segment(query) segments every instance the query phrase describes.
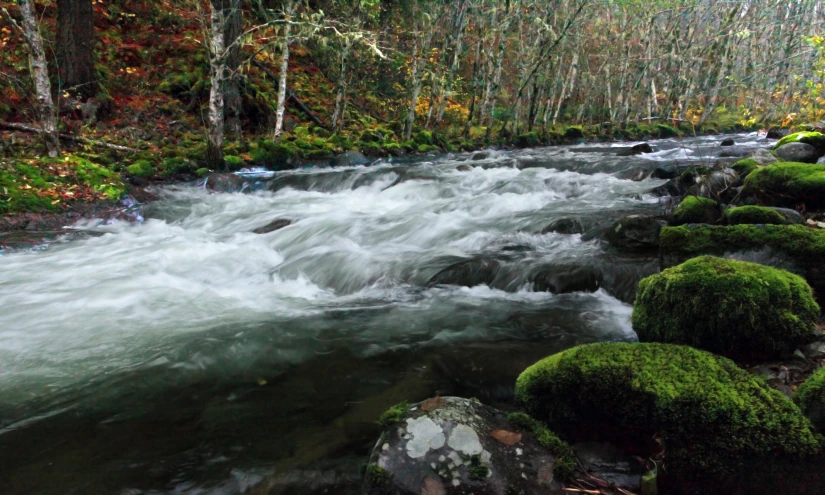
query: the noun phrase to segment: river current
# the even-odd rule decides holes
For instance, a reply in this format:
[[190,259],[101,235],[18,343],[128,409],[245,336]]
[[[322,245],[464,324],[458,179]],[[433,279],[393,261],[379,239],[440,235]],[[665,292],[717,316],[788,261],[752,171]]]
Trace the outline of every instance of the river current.
[[[372,166],[298,170],[249,179],[250,192],[216,194],[195,185],[167,186],[154,191],[162,198],[143,209],[144,223],[85,221],[74,228],[87,234],[0,256],[0,494],[131,494],[358,493],[360,469],[380,429],[374,422],[385,408],[405,400],[414,402],[436,395],[461,395],[504,408],[512,407],[512,386],[520,371],[542,357],[584,342],[636,339],[630,324],[632,294],[639,277],[658,271],[656,254],[630,255],[612,250],[596,234],[626,214],[659,214],[671,206],[648,192],[666,181],[648,177],[659,166],[714,164],[722,150],[718,137],[652,141],[656,153],[630,157],[615,157],[612,144],[450,155],[413,163],[379,162]],[[562,218],[576,218],[584,227],[584,234],[540,233],[549,223]],[[734,136],[739,153],[766,144],[756,134]],[[265,235],[251,232],[275,219],[290,219],[293,224]]]

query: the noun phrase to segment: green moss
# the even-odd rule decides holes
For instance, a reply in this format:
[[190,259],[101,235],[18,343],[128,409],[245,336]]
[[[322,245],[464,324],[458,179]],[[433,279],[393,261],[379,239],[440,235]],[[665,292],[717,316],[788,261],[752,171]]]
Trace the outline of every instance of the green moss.
[[730,208],[725,211],[724,216],[726,221],[729,225],[752,224],[769,224],[782,225],[786,223],[785,218],[775,210],[770,208],[755,206],[741,206],[743,207]]
[[825,368],[820,368],[807,378],[805,382],[800,385],[794,397],[794,399],[799,405],[803,412],[821,429],[825,428]]
[[663,138],[668,137],[674,137],[680,135],[679,131],[675,128],[671,126],[664,124],[656,124],[656,130],[658,136]]
[[167,174],[175,174],[191,172],[195,167],[194,162],[184,157],[180,157],[176,156],[176,157],[167,158],[162,162],[161,167]]
[[732,251],[769,247],[798,258],[805,259],[825,257],[825,230],[811,228],[801,225],[750,225],[716,226],[696,225],[698,226],[664,227],[660,234],[661,249],[663,254],[697,255],[702,254],[721,254]]
[[391,407],[380,416],[378,422],[382,426],[386,427],[400,422],[403,417],[409,409],[409,404],[405,401]]
[[752,158],[746,158],[741,160],[740,160],[730,166],[742,179],[746,178],[750,173],[759,168],[759,164]]
[[521,135],[517,138],[516,142],[519,147],[523,147],[525,148],[530,147],[534,147],[541,143],[537,132],[533,131]]
[[785,271],[753,263],[704,256],[690,260],[683,264],[644,279],[639,283],[632,320],[634,329],[641,341],[671,343],[688,345],[736,359],[750,360],[776,358],[811,340],[819,314],[819,307],[813,299],[812,288],[800,277]]
[[233,155],[226,155],[224,158],[224,163],[226,167],[230,170],[234,171],[239,170],[244,167],[246,163],[243,158]]
[[204,177],[210,173],[210,170],[207,168],[200,168],[195,172],[198,177]]
[[421,144],[415,149],[420,153],[427,153],[429,152],[438,150],[439,148],[435,146],[426,144]]
[[680,225],[698,223],[715,223],[721,216],[719,207],[716,201],[710,199],[693,196],[686,196],[674,212],[672,220],[672,225]]
[[470,464],[468,467],[468,476],[471,480],[480,481],[484,481],[487,477],[490,471],[487,467],[481,464],[481,460],[479,455],[473,455],[470,459]]
[[659,344],[600,343],[581,346],[556,354],[536,363],[519,376],[516,386],[516,396],[535,417],[548,423],[551,428],[576,436],[589,436],[599,432],[645,441],[658,435],[666,447],[664,466],[670,476],[682,480],[703,479],[731,486],[750,476],[751,470],[770,469],[776,456],[797,459],[813,455],[820,451],[819,438],[796,406],[778,391],[772,389],[761,379],[739,368],[730,360],[688,347]]
[[564,138],[569,140],[572,139],[581,139],[585,137],[585,134],[582,126],[569,126],[564,129],[564,135],[563,133]]
[[309,131],[308,127],[304,126],[299,126],[295,128],[294,128],[291,134],[299,138],[309,138]]
[[126,167],[126,170],[130,175],[138,177],[145,177],[153,175],[154,171],[151,163],[147,160],[137,160],[132,164]]
[[784,145],[795,142],[801,142],[813,146],[819,150],[825,151],[825,135],[818,132],[799,132],[783,137],[774,147],[775,150]]
[[417,145],[425,145],[432,146],[434,143],[433,136],[432,132],[426,131],[420,131],[414,135],[413,140]]
[[260,140],[256,147],[251,150],[249,154],[252,162],[264,166],[272,168],[284,168],[300,155],[297,148],[294,143],[284,142],[277,142],[270,140]]
[[825,165],[819,165],[789,162],[779,162],[754,171],[747,177],[743,193],[747,195],[754,195],[763,202],[779,206],[794,206],[804,202],[809,209],[825,206]]
[[554,466],[554,476],[559,479],[564,480],[570,478],[573,474],[576,468],[576,464],[575,455],[569,445],[561,439],[543,424],[525,413],[510,413],[507,418],[512,425],[530,432],[536,437],[537,441],[551,453],[556,458]]
[[377,487],[384,487],[389,485],[393,478],[391,473],[376,464],[367,465],[365,476],[368,482]]

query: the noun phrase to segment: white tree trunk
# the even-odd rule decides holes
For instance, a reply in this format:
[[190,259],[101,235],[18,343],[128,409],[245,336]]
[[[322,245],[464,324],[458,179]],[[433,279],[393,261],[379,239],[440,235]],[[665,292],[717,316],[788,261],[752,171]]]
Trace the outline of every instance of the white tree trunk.
[[208,124],[207,161],[210,167],[217,168],[223,167],[224,111],[224,82],[226,74],[226,53],[224,36],[226,19],[225,13],[219,3],[211,2],[211,26],[209,43],[211,78]]
[[276,120],[274,132],[275,139],[279,138],[283,131],[283,125],[285,109],[288,70],[290,53],[289,49],[291,29],[291,18],[295,9],[295,0],[289,2],[287,8],[284,13],[285,22],[284,27],[284,33],[282,41],[282,55],[279,79],[279,86],[276,111]]
[[30,66],[35,85],[41,130],[44,138],[47,151],[50,157],[56,157],[59,153],[59,141],[56,120],[55,108],[52,97],[45,52],[43,47],[43,43],[31,0],[20,0],[19,5],[23,23],[24,36],[29,49]]

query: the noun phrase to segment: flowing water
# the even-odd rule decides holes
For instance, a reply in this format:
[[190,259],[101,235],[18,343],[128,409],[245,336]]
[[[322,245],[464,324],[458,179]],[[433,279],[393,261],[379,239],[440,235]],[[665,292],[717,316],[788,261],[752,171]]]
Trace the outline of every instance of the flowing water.
[[[655,141],[656,153],[621,159],[610,152],[610,146],[555,148],[449,156],[427,162],[285,172],[269,178],[252,178],[246,194],[217,194],[190,185],[157,190],[162,199],[146,208],[143,224],[87,222],[77,227],[91,234],[0,257],[0,494],[113,494],[358,493],[359,469],[379,432],[375,420],[385,408],[403,400],[417,401],[436,394],[457,394],[508,408],[517,373],[541,357],[583,342],[635,339],[630,323],[632,293],[638,278],[657,271],[656,253],[633,256],[609,249],[594,233],[627,213],[661,213],[667,206],[647,192],[665,180],[645,178],[660,165],[714,164],[720,137]],[[588,231],[582,235],[539,234],[546,225],[559,218],[578,218]],[[279,218],[293,220],[291,226],[263,235],[251,231]],[[756,135],[739,135],[739,151],[763,145]],[[545,289],[566,286],[558,295]]]

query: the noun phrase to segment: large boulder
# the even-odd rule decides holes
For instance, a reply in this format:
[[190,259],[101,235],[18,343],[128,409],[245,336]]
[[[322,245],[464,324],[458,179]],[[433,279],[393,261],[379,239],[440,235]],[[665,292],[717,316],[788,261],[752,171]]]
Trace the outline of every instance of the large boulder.
[[713,170],[706,174],[696,176],[694,185],[688,189],[688,193],[700,197],[715,199],[729,199],[729,197],[737,185],[741,185],[737,172],[729,168],[718,170]]
[[[814,460],[820,452],[820,441],[810,423],[790,400],[757,377],[739,368],[730,360],[685,346],[648,343],[599,343],[576,347],[549,357],[528,368],[517,380],[516,396],[530,414],[567,438],[622,438],[620,447],[631,448],[642,457],[662,457],[660,475],[667,493],[780,493],[776,487],[788,487],[789,480],[806,486],[808,481],[787,474],[786,468]],[[816,480],[819,476],[814,461],[806,466]],[[818,484],[812,484],[805,493],[814,493]]]
[[788,135],[780,139],[774,148],[776,150],[790,143],[803,143],[814,147],[819,151],[820,155],[825,154],[825,136],[819,132],[809,132],[800,132]]
[[622,218],[613,224],[605,233],[606,240],[613,246],[624,249],[656,249],[659,245],[659,232],[666,222],[659,217],[646,215],[631,215]]
[[810,287],[800,276],[784,271],[754,263],[704,256],[689,261],[642,280],[638,287],[632,320],[634,329],[641,341],[671,343],[688,345],[738,360],[772,359],[793,352],[797,347],[808,343],[812,340],[819,312]]
[[721,217],[721,211],[717,201],[705,198],[693,196],[687,196],[679,205],[674,212],[671,222],[672,225],[697,224],[700,223],[709,224],[716,223]]
[[819,152],[814,146],[800,142],[791,142],[776,149],[776,154],[779,159],[787,162],[816,163],[817,159],[822,155]]
[[561,482],[572,474],[575,468],[575,459],[569,447],[545,427],[523,414],[510,416],[470,399],[451,397],[437,397],[410,407],[405,404],[394,407],[380,418],[384,429],[371,455],[367,470],[363,493],[367,495],[473,494],[506,495],[513,494],[562,494]]
[[206,188],[211,191],[221,193],[236,193],[244,190],[246,183],[244,179],[235,174],[219,173],[213,173],[208,176],[205,185]]
[[601,271],[596,267],[591,265],[573,264],[555,264],[540,268],[532,279],[533,287],[536,292],[550,292],[556,294],[579,292],[596,292],[601,286]]
[[793,207],[803,203],[808,210],[825,207],[825,166],[803,163],[781,162],[752,171],[746,179],[743,194],[757,198],[761,203],[779,206],[788,206]]
[[770,151],[766,149],[759,149],[752,154],[749,158],[754,160],[759,166],[766,166],[770,165],[779,161],[779,159]]

